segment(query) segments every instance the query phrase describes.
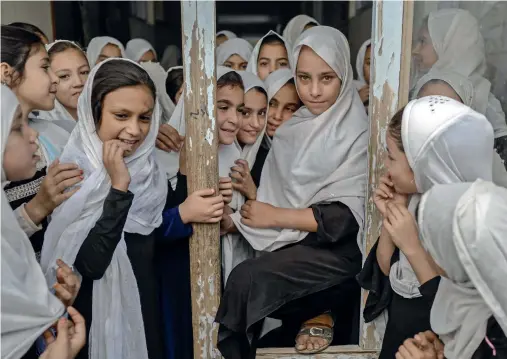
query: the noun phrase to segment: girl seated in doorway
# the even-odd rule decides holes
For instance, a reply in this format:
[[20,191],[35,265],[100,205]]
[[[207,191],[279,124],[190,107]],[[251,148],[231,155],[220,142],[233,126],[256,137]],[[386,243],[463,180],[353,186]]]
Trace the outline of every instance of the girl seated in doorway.
[[367,124],[366,115],[353,83],[348,43],[344,35],[334,28],[318,26],[305,31],[295,46],[292,56],[297,89],[304,106],[297,111],[291,119],[278,129],[264,167],[256,201],[248,201],[238,213],[223,218],[222,229],[228,232],[238,231],[261,256],[247,260],[235,267],[228,279],[215,320],[220,324],[218,347],[225,358],[254,358],[261,329],[266,317],[280,319],[293,328],[297,351],[308,354],[321,351],[330,345],[333,339],[333,315],[338,327],[345,331],[338,341],[350,343],[354,312],[358,315],[359,290],[355,278],[361,267],[360,236],[363,223],[366,174]]

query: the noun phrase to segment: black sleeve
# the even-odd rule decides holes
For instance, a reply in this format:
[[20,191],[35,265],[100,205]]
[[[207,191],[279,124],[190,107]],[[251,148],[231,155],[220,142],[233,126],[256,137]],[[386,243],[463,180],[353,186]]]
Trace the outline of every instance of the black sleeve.
[[419,287],[419,291],[423,297],[424,297],[429,300],[432,304],[436,295],[439,285],[441,279],[440,275],[429,280],[423,284]]
[[355,242],[359,230],[359,226],[355,218],[349,208],[341,202],[333,202],[335,203],[323,204],[316,204],[311,206],[316,221],[318,225],[316,235],[311,236],[316,241],[321,244],[335,244],[343,241],[347,241],[353,238]]
[[134,196],[132,192],[124,192],[111,188],[109,193],[104,202],[102,215],[96,223],[84,241],[77,255],[74,265],[80,274],[85,278],[93,280],[101,279],[109,265],[117,245],[121,239],[121,237]]
[[368,323],[372,321],[380,315],[389,305],[391,301],[393,293],[390,283],[389,276],[386,276],[382,271],[378,263],[376,254],[378,245],[378,239],[377,241],[370,251],[364,263],[362,270],[356,277],[358,282],[362,288],[369,291],[363,314],[365,322]]
[[504,162],[504,165],[507,170],[507,136],[501,136],[503,137],[496,138],[494,143],[494,147],[496,151]]
[[186,199],[188,197],[187,176],[183,175],[179,172],[177,174],[177,183],[176,188],[174,192],[173,197],[171,201],[169,204],[168,208],[176,207],[183,203]]

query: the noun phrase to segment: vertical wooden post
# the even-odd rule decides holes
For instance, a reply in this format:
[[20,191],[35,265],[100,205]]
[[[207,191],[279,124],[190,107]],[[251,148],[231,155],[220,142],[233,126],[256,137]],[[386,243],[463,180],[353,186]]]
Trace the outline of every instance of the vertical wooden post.
[[[389,120],[401,106],[405,105],[408,99],[413,17],[413,1],[396,0],[374,2],[372,25],[372,76],[370,90],[370,138],[368,150],[368,179],[365,230],[365,253],[368,253],[379,237],[382,219],[373,202],[373,194],[380,178],[385,171],[384,164],[384,158],[386,154],[385,136]],[[362,321],[360,344],[363,349],[379,349],[381,344],[380,338],[373,324],[366,324]],[[363,291],[363,305],[367,297],[367,292]]]
[[[218,189],[218,160],[217,156],[218,140],[215,110],[215,96],[216,85],[215,62],[215,1],[181,1],[182,41],[185,86],[184,90],[186,125],[186,142],[188,185],[189,193],[199,189],[208,188]],[[219,229],[218,225],[195,224],[190,244],[191,284],[194,358],[204,359],[219,358],[220,354],[216,348],[217,327],[214,321],[219,302],[221,285]]]

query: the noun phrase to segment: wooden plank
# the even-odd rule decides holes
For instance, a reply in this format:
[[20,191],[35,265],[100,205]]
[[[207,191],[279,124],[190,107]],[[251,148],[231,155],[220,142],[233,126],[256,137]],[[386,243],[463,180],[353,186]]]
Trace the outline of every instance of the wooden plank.
[[377,358],[377,351],[373,350],[362,350],[358,345],[348,345],[344,346],[339,346],[329,347],[328,349],[321,353],[313,355],[303,355],[299,354],[292,348],[272,348],[258,349],[256,357],[258,359],[346,359],[351,358],[356,359],[373,359]]
[[[379,236],[382,219],[373,202],[373,194],[379,179],[385,173],[384,160],[386,152],[385,136],[389,120],[401,106],[405,104],[408,98],[413,12],[413,1],[380,1],[375,3],[373,11],[372,38],[372,76],[370,89],[370,138],[368,150],[368,179],[365,230],[365,253],[369,252]],[[381,349],[381,338],[375,329],[375,324],[367,324],[361,321],[361,331],[360,346],[365,349]],[[364,306],[367,296],[367,291],[362,292],[362,303]]]
[[[181,1],[182,34],[185,87],[186,144],[188,187],[190,193],[198,189],[215,188],[218,192],[218,161],[217,157],[218,139],[216,122],[215,103],[216,76],[215,71],[215,1],[194,1]],[[192,312],[194,347],[194,358],[204,359],[219,358],[220,354],[216,348],[216,342],[218,327],[214,322],[216,312],[219,304],[221,284],[219,230],[219,225],[194,224],[194,233],[190,241]]]

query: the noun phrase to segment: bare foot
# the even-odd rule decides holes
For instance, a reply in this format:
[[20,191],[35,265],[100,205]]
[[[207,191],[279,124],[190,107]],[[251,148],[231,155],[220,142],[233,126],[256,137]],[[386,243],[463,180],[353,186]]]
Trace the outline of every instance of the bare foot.
[[333,338],[333,320],[330,314],[325,313],[307,321],[302,325],[300,334],[297,336],[295,349],[299,352],[304,354],[306,352],[314,353],[315,352],[330,345]]

